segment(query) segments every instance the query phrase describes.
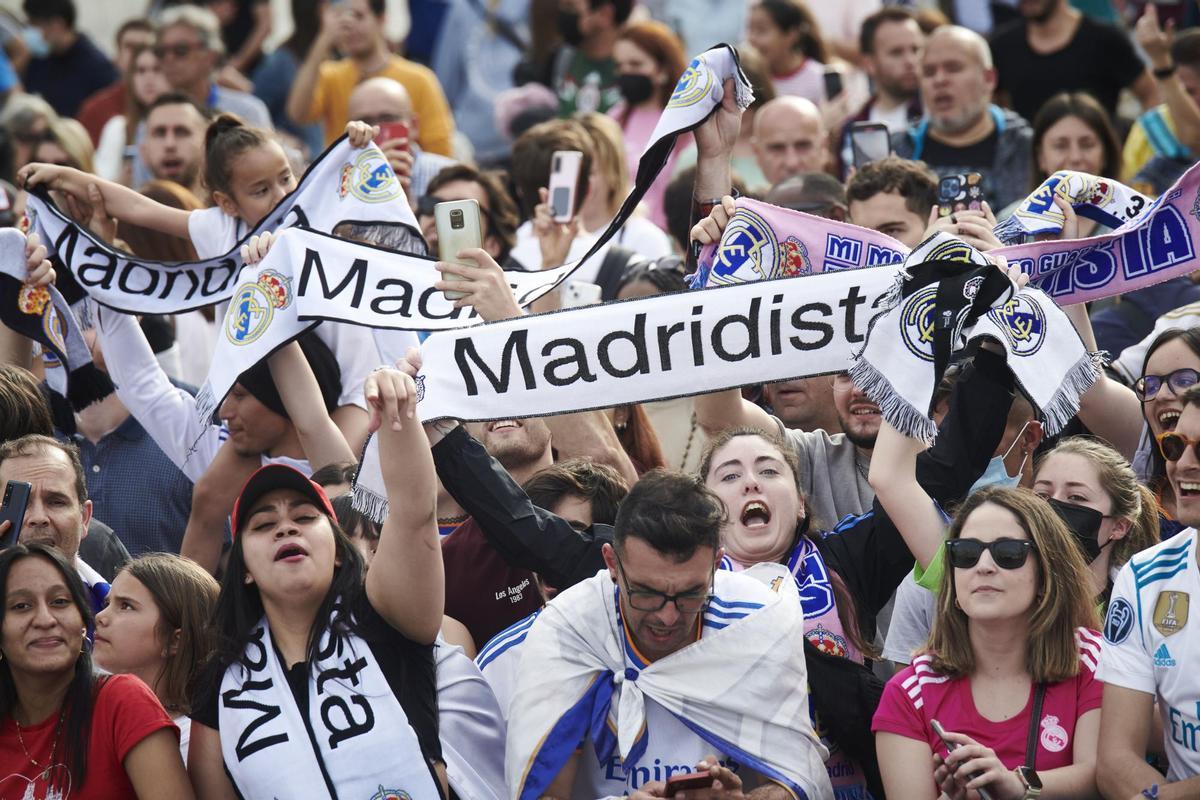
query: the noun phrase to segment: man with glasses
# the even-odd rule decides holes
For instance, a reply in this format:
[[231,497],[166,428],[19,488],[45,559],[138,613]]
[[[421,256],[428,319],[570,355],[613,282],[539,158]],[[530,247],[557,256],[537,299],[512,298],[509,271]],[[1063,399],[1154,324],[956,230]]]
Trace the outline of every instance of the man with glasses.
[[[611,544],[602,547],[606,570],[561,594],[530,626],[509,711],[508,774],[522,780],[514,793],[557,798],[596,798],[640,792],[661,798],[670,776],[707,772],[711,796],[764,798],[833,797],[822,761],[825,755],[810,727],[804,677],[795,682],[795,669],[804,672],[802,614],[790,575],[777,580],[716,570],[721,559],[720,532],[726,514],[720,499],[695,476],[658,470],[642,477],[619,506]],[[755,628],[755,614],[772,614],[778,624]],[[785,768],[772,755],[787,749]],[[528,759],[529,769],[513,771],[514,763]],[[630,747],[628,713],[637,742]],[[629,763],[626,771],[620,752],[628,748]],[[786,709],[787,724],[774,712]]]
[[[1186,798],[1200,796],[1200,671],[1200,629],[1190,611],[1192,594],[1200,598],[1200,571],[1196,529],[1200,519],[1200,387],[1192,386],[1182,393],[1183,410],[1174,431],[1160,433],[1157,441],[1176,500],[1176,518],[1188,528],[1158,545],[1133,556],[1120,571],[1109,602],[1098,678],[1105,683],[1096,779],[1104,797]],[[1146,762],[1147,745],[1156,750],[1161,745],[1170,765],[1165,777]],[[1156,703],[1163,730],[1163,742],[1150,742]],[[1139,393],[1158,387],[1142,386]]]
[[[348,107],[349,118],[382,127],[377,141],[400,180],[409,198],[419,198],[426,192],[429,182],[441,170],[456,163],[453,159],[423,150],[419,145],[419,121],[414,112],[411,98],[403,85],[390,77],[379,76],[368,79],[356,87],[350,95]],[[402,124],[406,133],[393,135],[390,126],[397,123]]]
[[182,5],[170,8],[162,14],[155,53],[160,57],[163,73],[173,90],[189,95],[199,106],[235,114],[251,125],[267,130],[272,130],[270,114],[263,102],[252,95],[217,85],[213,76],[224,51],[218,18],[211,11],[194,5]]

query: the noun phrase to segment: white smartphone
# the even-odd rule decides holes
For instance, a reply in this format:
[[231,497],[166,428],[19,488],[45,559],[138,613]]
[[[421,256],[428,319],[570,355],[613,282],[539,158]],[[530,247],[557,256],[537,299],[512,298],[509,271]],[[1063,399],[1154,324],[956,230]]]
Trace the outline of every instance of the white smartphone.
[[560,223],[568,223],[575,214],[576,195],[583,156],[581,151],[555,151],[552,156],[551,169],[548,185],[549,202],[553,220]]
[[598,284],[581,281],[569,281],[561,293],[561,308],[573,308],[595,304],[601,302],[602,290]]
[[[441,261],[453,263],[464,263],[473,267],[473,262],[460,261],[456,256],[459,251],[470,248],[482,248],[482,242],[480,213],[478,201],[471,199],[436,203],[434,210],[435,223],[438,239],[438,257]],[[455,300],[465,296],[463,292],[447,291],[443,293],[447,299]],[[459,276],[443,273],[443,280],[462,280]]]

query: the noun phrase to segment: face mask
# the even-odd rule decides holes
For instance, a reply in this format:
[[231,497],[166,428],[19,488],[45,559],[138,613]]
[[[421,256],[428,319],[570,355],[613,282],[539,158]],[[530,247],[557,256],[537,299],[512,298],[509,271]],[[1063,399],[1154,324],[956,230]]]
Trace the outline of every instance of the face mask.
[[42,58],[49,55],[50,49],[40,29],[33,27],[29,27],[24,29],[22,37],[26,46],[29,51],[31,56],[35,58]]
[[557,28],[564,41],[571,46],[578,46],[583,40],[583,36],[579,28],[579,22],[580,16],[577,12],[560,9],[557,16]]
[[972,494],[977,491],[990,486],[1000,486],[1008,488],[1014,488],[1019,484],[1028,455],[1023,460],[1015,476],[1008,476],[1005,465],[1005,460],[1020,440],[1028,424],[1027,422],[1003,456],[996,456],[991,459],[985,471],[973,484],[968,494]]
[[621,74],[616,77],[616,86],[629,106],[636,106],[650,98],[654,90],[654,86],[650,77],[639,74]]
[[1083,506],[1062,502],[1052,498],[1046,499],[1071,532],[1086,561],[1090,564],[1098,557],[1102,550],[1115,540],[1111,539],[1102,546],[1098,542],[1099,531],[1105,516],[1094,509]]

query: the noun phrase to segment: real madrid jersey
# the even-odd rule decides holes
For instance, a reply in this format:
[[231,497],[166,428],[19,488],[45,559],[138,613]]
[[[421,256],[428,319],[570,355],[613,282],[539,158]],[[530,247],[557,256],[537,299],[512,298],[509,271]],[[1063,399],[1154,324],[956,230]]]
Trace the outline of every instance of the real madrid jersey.
[[1164,729],[1164,743],[1170,764],[1167,780],[1176,781],[1200,774],[1200,669],[1200,624],[1190,614],[1191,595],[1200,595],[1200,572],[1197,567],[1197,530],[1189,528],[1164,542],[1134,556],[1120,571],[1109,604],[1104,631],[1104,642],[1098,677],[1106,683],[1156,695]]

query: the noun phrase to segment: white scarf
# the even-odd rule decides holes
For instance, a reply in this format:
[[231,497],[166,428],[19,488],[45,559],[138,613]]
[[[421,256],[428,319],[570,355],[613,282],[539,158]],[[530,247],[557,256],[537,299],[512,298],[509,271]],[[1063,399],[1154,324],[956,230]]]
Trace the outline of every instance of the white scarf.
[[640,670],[627,668],[622,629],[614,603],[614,584],[606,570],[560,594],[542,611],[525,640],[522,661],[537,668],[522,671],[515,688],[508,731],[505,775],[513,798],[539,798],[585,735],[608,754],[617,749],[627,770],[636,766],[646,744],[645,699],[652,699],[673,714],[715,749],[729,754],[758,773],[785,785],[802,798],[833,798],[824,762],[828,754],[813,733],[809,716],[802,613],[794,580],[782,565],[763,564],[739,574],[716,572],[715,597],[751,612],[720,629],[708,629],[698,641]]
[[[1028,286],[1017,293],[1014,286],[974,248],[941,232],[914,249],[904,268],[915,275],[902,275],[889,311],[873,322],[864,351],[849,372],[858,387],[878,404],[888,422],[907,436],[932,443],[938,429],[930,417],[932,398],[950,357],[972,341],[986,336],[1000,343],[1018,384],[1041,416],[1047,435],[1055,435],[1079,409],[1079,399],[1097,379],[1100,370],[1064,313],[1042,291]],[[939,281],[931,270],[935,264],[945,265]]]
[[1055,197],[1060,197],[1067,201],[1078,215],[1116,230],[1135,219],[1151,206],[1152,199],[1114,180],[1081,172],[1062,170],[1051,175],[1028,197],[1019,204],[1010,217],[995,227],[993,233],[1005,244],[1020,241],[1026,237],[1042,234],[1056,234],[1063,229],[1064,216],[1054,202]]
[[278,797],[325,797],[354,799],[387,796],[388,791],[417,800],[437,800],[439,793],[416,735],[367,643],[358,636],[333,636],[328,630],[320,642],[317,661],[308,671],[308,708],[299,710],[271,639],[269,623],[265,616],[250,636],[241,661],[227,668],[220,689],[219,717],[223,760],[240,794],[248,800]]

